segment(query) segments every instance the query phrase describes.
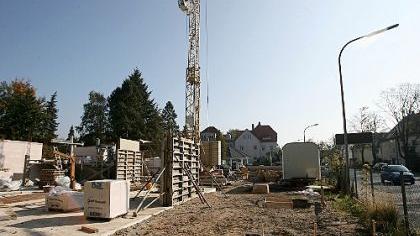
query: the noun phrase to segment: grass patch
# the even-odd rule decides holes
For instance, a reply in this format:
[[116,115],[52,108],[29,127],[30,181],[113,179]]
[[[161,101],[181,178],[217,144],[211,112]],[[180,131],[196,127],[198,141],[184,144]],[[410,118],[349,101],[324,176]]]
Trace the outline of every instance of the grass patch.
[[335,198],[335,202],[333,202],[333,207],[339,210],[344,211],[349,213],[353,216],[360,218],[364,215],[365,211],[364,206],[356,201],[352,198],[350,196],[344,195],[346,196],[340,196],[339,194],[339,196]]
[[366,229],[372,230],[372,220],[375,220],[377,223],[377,231],[385,234],[386,235],[406,235],[404,225],[402,220],[399,214],[395,203],[390,196],[377,196],[378,202],[377,200],[375,205],[371,202],[362,202],[354,200],[352,197],[345,195],[340,195],[335,198],[335,202],[333,203],[333,207],[339,210],[347,212],[356,217],[360,219],[360,223],[364,225]]

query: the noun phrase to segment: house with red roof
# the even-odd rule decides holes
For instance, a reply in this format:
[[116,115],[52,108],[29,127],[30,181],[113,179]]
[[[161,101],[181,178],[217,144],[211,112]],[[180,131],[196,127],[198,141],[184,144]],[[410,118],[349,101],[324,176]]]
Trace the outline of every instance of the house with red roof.
[[278,150],[279,147],[277,143],[277,132],[273,130],[270,125],[263,125],[259,122],[256,127],[252,124],[252,130],[245,129],[234,141],[234,147],[241,152],[246,154],[251,159],[247,161],[252,163],[252,162],[261,158],[267,157],[273,154],[274,151]]

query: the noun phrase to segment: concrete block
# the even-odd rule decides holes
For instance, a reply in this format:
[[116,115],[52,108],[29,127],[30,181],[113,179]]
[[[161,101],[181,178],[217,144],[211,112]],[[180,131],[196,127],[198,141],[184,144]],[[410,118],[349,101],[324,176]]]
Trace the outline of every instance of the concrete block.
[[60,211],[64,212],[75,211],[83,209],[83,193],[79,192],[70,191],[66,191],[56,195],[46,195],[46,200],[45,198],[47,209],[50,211]]
[[252,193],[261,194],[268,194],[269,192],[269,185],[267,184],[254,184],[253,188]]
[[84,213],[85,217],[94,218],[100,218],[111,219],[128,213],[129,207],[129,192],[130,190],[128,181],[122,180],[97,180],[95,181],[89,181],[85,183],[84,190]]

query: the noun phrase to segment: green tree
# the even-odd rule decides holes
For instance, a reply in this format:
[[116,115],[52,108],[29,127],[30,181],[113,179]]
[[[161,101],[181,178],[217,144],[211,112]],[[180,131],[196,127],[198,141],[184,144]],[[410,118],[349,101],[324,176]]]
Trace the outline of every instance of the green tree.
[[238,129],[230,129],[229,131],[228,129],[228,134],[229,134],[231,135],[231,139],[233,140],[237,140],[235,139],[238,138],[241,133],[242,132]]
[[334,144],[333,137],[331,141],[325,142],[327,141],[321,141],[318,145],[320,151],[321,165],[326,167],[328,171],[322,175],[326,177],[331,184],[335,184],[336,188],[343,190],[344,186],[343,182],[345,178],[344,177],[345,173],[343,169],[344,167],[344,160],[341,154],[339,147]]
[[42,142],[45,136],[45,131],[43,125],[45,118],[44,106],[45,100],[36,96],[35,88],[27,81],[19,80],[14,80],[9,84],[5,81],[1,83],[0,88],[0,132],[4,138],[15,140],[30,140]]
[[122,85],[113,91],[108,99],[109,107],[109,119],[113,137],[116,141],[119,137],[136,140],[143,139],[152,141],[154,143],[153,148],[156,154],[158,154],[163,133],[162,124],[162,119],[159,111],[154,101],[151,97],[151,93],[145,83],[139,70],[135,69],[132,74],[129,75],[127,79],[123,81]]
[[73,125],[71,125],[71,126],[68,133],[67,138],[66,140],[70,140],[73,135],[74,140],[76,138],[75,135],[75,131]]
[[43,122],[42,127],[43,125],[44,135],[44,143],[50,143],[51,140],[57,137],[56,133],[58,125],[57,118],[58,118],[57,99],[56,101],[57,96],[57,92],[54,92],[51,96],[49,102],[48,100],[45,104]]
[[108,140],[107,136],[109,127],[108,122],[108,105],[107,100],[104,95],[98,92],[92,91],[89,94],[89,101],[83,105],[84,109],[83,117],[82,115],[81,120],[81,124],[75,128],[80,135],[80,141],[84,142],[86,146],[87,145],[96,145],[96,139],[98,138],[103,141],[107,141]]
[[164,131],[170,131],[175,135],[177,135],[179,132],[179,127],[176,121],[177,115],[174,108],[173,103],[172,105],[171,101],[168,101],[165,106],[162,112],[163,127]]

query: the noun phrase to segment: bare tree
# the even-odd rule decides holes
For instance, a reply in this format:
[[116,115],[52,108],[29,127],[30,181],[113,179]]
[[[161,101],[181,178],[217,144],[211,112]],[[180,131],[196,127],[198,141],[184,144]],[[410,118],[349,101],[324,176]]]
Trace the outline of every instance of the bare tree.
[[382,131],[385,127],[385,123],[383,118],[381,117],[375,112],[369,110],[369,107],[364,106],[359,109],[359,113],[353,116],[354,117],[350,120],[351,130],[354,132],[371,132],[376,133]]
[[410,133],[410,129],[411,117],[414,117],[415,114],[420,112],[420,84],[415,84],[405,83],[393,88],[387,89],[381,93],[381,106],[390,117],[393,122],[395,126],[391,131],[393,134],[397,144],[398,152],[400,157],[406,160],[408,154],[410,149],[409,139]]
[[[354,115],[350,122],[351,127],[350,127],[353,132],[369,132],[376,133],[379,131],[383,130],[385,126],[384,120],[376,113],[372,111],[370,111],[368,107],[366,106],[365,106],[360,108],[358,113]],[[364,163],[365,162],[364,157],[364,153],[365,145],[363,144],[358,144],[360,145],[355,145],[355,148],[360,148],[361,150],[361,155],[362,163]],[[376,151],[374,146],[372,146],[372,148],[374,159],[376,159]]]

